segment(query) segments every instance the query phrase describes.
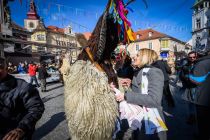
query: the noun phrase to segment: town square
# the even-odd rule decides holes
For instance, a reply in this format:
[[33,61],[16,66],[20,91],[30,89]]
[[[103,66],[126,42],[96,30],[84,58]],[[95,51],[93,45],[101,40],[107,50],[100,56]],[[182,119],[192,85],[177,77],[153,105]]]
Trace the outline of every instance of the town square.
[[70,0],[0,0],[0,140],[210,140],[210,0],[178,0],[174,1],[162,0],[83,0],[76,1]]

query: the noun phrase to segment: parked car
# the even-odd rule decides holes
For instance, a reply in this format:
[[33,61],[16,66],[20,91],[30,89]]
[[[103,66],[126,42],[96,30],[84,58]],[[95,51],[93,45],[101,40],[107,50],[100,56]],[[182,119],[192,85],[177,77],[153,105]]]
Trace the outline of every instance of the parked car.
[[[50,76],[50,78],[49,76],[46,80],[47,83],[55,82],[59,82],[60,80],[60,72],[58,70],[54,69],[55,70],[49,69],[51,70],[47,69],[47,71]],[[30,81],[30,76],[27,74],[11,74],[17,78],[23,79],[27,82],[29,83]],[[38,75],[37,73],[37,77],[38,79]],[[38,81],[39,83],[39,80]]]
[[57,82],[60,81],[60,76],[61,76],[59,71],[56,69],[52,67],[51,67],[47,69],[47,71],[50,76],[50,78],[49,76],[46,80],[47,83],[53,82]]

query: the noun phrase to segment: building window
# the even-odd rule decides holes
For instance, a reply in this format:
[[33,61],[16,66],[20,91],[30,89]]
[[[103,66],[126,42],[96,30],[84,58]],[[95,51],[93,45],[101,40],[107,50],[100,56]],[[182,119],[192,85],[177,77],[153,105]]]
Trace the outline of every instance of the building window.
[[201,11],[204,7],[204,5],[202,3],[200,6]]
[[3,59],[4,55],[4,51],[0,50],[0,55]]
[[196,19],[196,28],[199,29],[201,28],[201,19],[199,18],[200,19]]
[[34,23],[33,22],[29,22],[29,28],[34,28]]
[[72,56],[76,56],[76,51],[72,51]]
[[45,35],[40,34],[38,35],[37,36],[37,40],[40,41],[45,41]]
[[73,29],[69,28],[69,34],[72,34],[72,30]]
[[210,23],[210,16],[207,16],[207,20],[206,25],[208,27]]
[[64,41],[60,41],[62,42],[62,46],[66,46],[66,42]]
[[69,47],[73,47],[74,44],[70,42],[67,42],[67,46]]
[[176,44],[174,44],[173,49],[174,47],[174,52],[178,52],[178,48]]
[[139,45],[136,45],[136,51],[139,51],[140,49]]
[[152,42],[149,42],[149,49],[153,49],[152,44]]
[[67,42],[67,46],[70,47],[71,46],[70,42]]
[[59,46],[61,46],[61,41],[57,40],[56,39],[56,44]]
[[45,50],[45,47],[42,47],[38,46],[37,51],[40,52],[45,52],[46,48]]
[[137,39],[140,39],[140,35],[138,33],[137,35]]
[[207,7],[207,3],[205,1],[204,3],[204,7]]
[[161,47],[164,48],[168,48],[169,47],[168,42],[168,40],[162,40],[161,43]]
[[148,32],[150,33],[148,35],[150,39],[152,36],[152,32]]

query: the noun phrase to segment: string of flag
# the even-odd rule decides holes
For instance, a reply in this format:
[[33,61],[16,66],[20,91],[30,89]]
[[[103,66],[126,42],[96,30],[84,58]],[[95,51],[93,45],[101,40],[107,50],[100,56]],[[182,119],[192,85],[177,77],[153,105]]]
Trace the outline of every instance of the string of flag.
[[[78,8],[73,7],[58,3],[50,2],[49,3],[45,0],[36,0],[37,12],[38,10],[39,14],[42,14],[43,18],[47,17],[49,18],[50,16],[51,20],[55,20],[60,21],[60,22],[62,26],[67,25],[71,25],[73,29],[76,28],[79,30],[88,31],[90,31],[91,33],[92,30],[85,26],[77,22],[72,20],[70,17],[66,17],[62,15],[62,13],[66,13],[68,12],[72,14],[72,16],[83,17],[93,16],[96,19],[98,19],[101,13],[88,11],[84,9]],[[134,19],[133,24],[135,27],[148,28],[153,28],[165,30],[187,31],[192,29],[190,27],[186,26],[179,27],[170,25],[162,24],[147,22],[139,21],[135,20]],[[25,3],[26,3],[26,7],[28,7],[30,3],[30,0],[26,0]],[[57,14],[54,14],[50,11],[52,10],[57,11]],[[20,0],[19,1],[22,5],[24,1]],[[144,0],[147,9],[148,5],[146,4],[146,0]],[[184,0],[186,1],[188,0]]]
[[[63,13],[65,13],[71,11],[71,13],[74,13],[74,16],[82,16],[82,15],[86,16],[92,14],[93,16],[93,12],[88,12],[83,9],[77,8],[75,8],[68,6],[56,3],[51,3],[53,2],[48,3],[47,6],[40,5],[40,3],[41,2],[37,1],[36,5],[38,13],[40,14],[44,14],[41,16],[50,18],[52,20],[59,21],[63,27],[65,26],[69,26],[69,25],[73,28],[74,32],[76,30],[81,31],[81,30],[85,32],[91,32],[91,29],[75,21],[74,21],[69,17],[64,16]],[[57,13],[53,13],[49,11],[53,10],[57,11]],[[99,13],[94,13],[97,19],[98,14]],[[29,0],[25,0],[27,1]]]
[[99,16],[98,12],[91,12],[84,9],[78,8],[73,7],[61,4],[55,3],[50,2],[49,4],[48,2],[48,9],[50,12],[50,8],[53,6],[56,6],[59,13],[62,11],[65,11],[65,9],[69,11],[72,11],[70,12],[77,16],[82,16],[80,15],[87,16],[95,16],[96,19],[98,19],[98,14]]

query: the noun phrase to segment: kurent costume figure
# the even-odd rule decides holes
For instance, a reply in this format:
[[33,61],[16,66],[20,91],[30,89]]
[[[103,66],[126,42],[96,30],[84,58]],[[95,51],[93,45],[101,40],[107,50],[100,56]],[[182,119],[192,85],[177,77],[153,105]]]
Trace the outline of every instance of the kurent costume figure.
[[86,48],[82,51],[78,57],[78,59],[70,68],[69,74],[66,78],[65,85],[65,111],[67,119],[70,134],[72,140],[112,140],[112,135],[115,129],[115,125],[118,115],[118,106],[115,97],[114,93],[110,90],[109,83],[113,82],[113,83],[117,84],[117,77],[112,67],[111,62],[111,54],[117,46],[119,42],[127,43],[134,40],[133,33],[130,27],[131,25],[126,16],[128,12],[122,0],[109,0],[106,8],[103,14],[100,18],[94,30]]

